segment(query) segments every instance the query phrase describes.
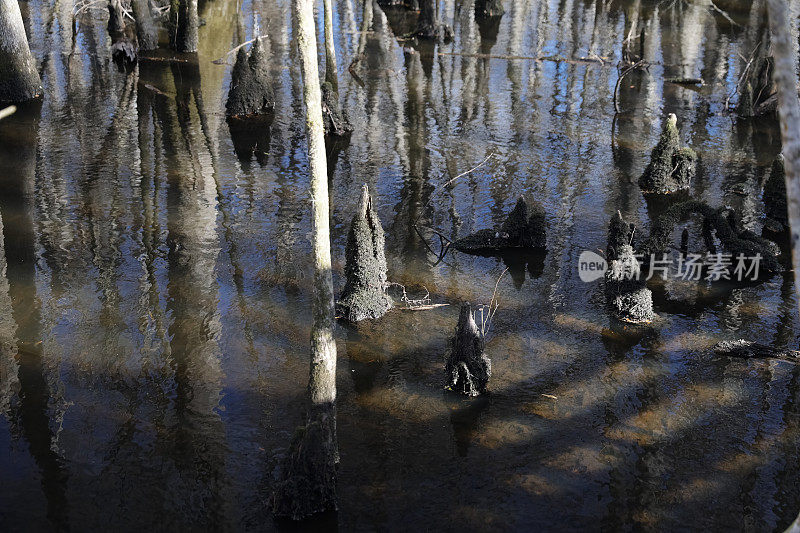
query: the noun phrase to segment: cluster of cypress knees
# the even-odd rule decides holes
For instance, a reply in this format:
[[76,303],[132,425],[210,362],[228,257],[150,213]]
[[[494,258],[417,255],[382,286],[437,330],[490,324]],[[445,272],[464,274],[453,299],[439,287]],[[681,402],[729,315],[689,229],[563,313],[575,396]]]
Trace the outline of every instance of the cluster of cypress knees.
[[[779,272],[782,268],[777,258],[780,252],[776,244],[744,228],[740,218],[730,207],[713,208],[704,202],[679,198],[690,186],[697,172],[697,155],[692,149],[681,145],[676,116],[670,113],[664,124],[660,138],[638,183],[646,198],[669,198],[672,204],[653,220],[649,236],[643,242],[635,243],[635,226],[617,213],[610,222],[606,254],[605,295],[611,319],[628,324],[650,324],[655,318],[652,295],[644,276],[636,275],[651,257],[668,252],[676,247],[672,237],[676,227],[694,215],[702,219],[705,251],[762,258],[761,272]],[[352,220],[346,246],[345,287],[337,303],[337,314],[352,322],[382,317],[393,305],[387,293],[388,283],[383,229],[374,207],[368,187],[364,184],[357,211]],[[546,219],[543,207],[537,201],[521,197],[500,228],[483,229],[453,242],[453,248],[464,253],[486,255],[501,255],[511,251],[546,250]],[[276,103],[268,78],[267,58],[257,38],[249,51],[239,49],[233,72],[226,108],[230,127],[252,124],[264,128],[259,121],[271,116]],[[485,332],[478,328],[471,305],[465,302],[461,308],[445,366],[446,388],[468,396],[484,393],[491,375],[491,362],[485,352]],[[783,164],[779,155],[764,189],[767,219],[764,231],[780,235],[788,229]],[[353,128],[339,108],[336,91],[327,83],[322,86],[325,135],[337,137],[349,135]],[[763,352],[760,345],[741,345],[719,344],[718,351],[734,355]],[[686,254],[688,232],[684,229],[680,250]],[[644,262],[641,266],[637,257],[644,257]]]

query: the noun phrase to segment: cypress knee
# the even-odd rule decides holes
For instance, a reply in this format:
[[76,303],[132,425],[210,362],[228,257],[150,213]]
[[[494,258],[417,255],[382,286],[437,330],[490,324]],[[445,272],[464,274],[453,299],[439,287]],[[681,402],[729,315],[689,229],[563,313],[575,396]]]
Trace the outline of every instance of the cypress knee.
[[474,319],[470,304],[466,303],[461,307],[459,319],[454,335],[451,340],[448,357],[445,368],[447,384],[446,389],[468,396],[476,396],[485,392],[488,381],[491,376],[491,360],[484,354],[485,340]]
[[352,221],[346,248],[346,263],[345,267],[346,283],[342,296],[338,304],[340,314],[351,322],[382,317],[391,307],[393,303],[385,291],[387,281],[384,245],[384,233],[379,219],[374,209],[367,185],[364,183],[358,211]]

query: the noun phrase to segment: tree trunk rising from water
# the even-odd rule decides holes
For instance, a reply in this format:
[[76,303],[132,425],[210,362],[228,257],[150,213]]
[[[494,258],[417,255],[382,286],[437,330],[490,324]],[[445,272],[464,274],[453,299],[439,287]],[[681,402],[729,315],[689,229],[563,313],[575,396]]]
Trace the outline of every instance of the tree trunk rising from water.
[[333,335],[334,315],[334,304],[331,268],[327,167],[324,141],[320,84],[317,62],[317,47],[313,14],[313,0],[294,0],[297,43],[303,80],[303,94],[306,110],[312,215],[312,242],[314,269],[312,304],[311,357],[308,396],[309,403],[306,425],[297,431],[283,466],[282,476],[273,496],[273,512],[276,516],[298,520],[306,518],[317,513],[336,510],[336,466],[339,460],[336,439],[336,347]]
[[41,81],[29,48],[21,14],[17,0],[0,0],[0,102],[5,103],[23,102],[34,98],[40,95],[42,91]]
[[325,40],[326,62],[325,81],[331,84],[334,92],[338,93],[338,81],[336,55],[333,33],[332,22],[333,15],[332,0],[324,0],[324,30]]
[[[778,94],[778,108],[780,119],[782,142],[782,152],[784,156],[787,209],[790,228],[792,255],[792,263],[795,274],[795,289],[800,291],[798,277],[800,271],[800,104],[797,91],[796,64],[797,60],[792,42],[790,26],[790,15],[787,2],[783,0],[768,0],[769,21],[775,65],[773,72]],[[786,531],[790,533],[800,533],[800,514]]]
[[198,28],[199,24],[197,0],[172,0],[170,6],[170,22],[169,26],[170,38],[170,44],[173,50],[180,52],[196,52],[198,47]]

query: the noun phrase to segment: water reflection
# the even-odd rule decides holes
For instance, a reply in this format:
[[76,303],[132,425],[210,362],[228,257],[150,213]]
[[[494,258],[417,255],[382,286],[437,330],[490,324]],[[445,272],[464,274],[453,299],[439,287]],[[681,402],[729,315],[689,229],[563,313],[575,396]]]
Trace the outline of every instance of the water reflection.
[[[329,146],[334,274],[340,289],[345,238],[362,182],[377,191],[376,207],[386,230],[390,278],[450,306],[427,311],[395,310],[379,322],[339,331],[340,526],[344,529],[384,529],[398,523],[446,529],[459,520],[494,529],[592,528],[780,528],[792,520],[800,503],[797,475],[798,369],[784,362],[747,362],[713,358],[703,351],[719,339],[746,337],[778,347],[797,344],[797,305],[790,274],[745,286],[652,284],[659,322],[652,328],[625,328],[605,317],[602,287],[579,282],[575,264],[581,251],[605,246],[608,220],[618,209],[644,232],[664,206],[644,201],[636,184],[667,113],[677,113],[681,138],[700,153],[700,172],[689,196],[741,210],[746,225],[759,232],[763,213],[761,187],[781,143],[775,117],[736,119],[725,111],[745,62],[765,35],[764,2],[715,1],[735,25],[706,2],[519,0],[492,22],[475,21],[473,0],[444,0],[439,14],[456,34],[452,44],[407,41],[417,15],[373,2],[335,1],[341,101],[356,128],[348,145]],[[198,55],[178,58],[159,52],[126,75],[111,66],[102,8],[71,22],[72,3],[27,2],[24,14],[47,94],[42,103],[0,123],[0,217],[4,226],[0,262],[0,323],[0,519],[12,529],[141,527],[271,529],[266,498],[301,412],[308,367],[310,253],[303,109],[287,1],[262,2],[204,2]],[[431,226],[452,237],[499,225],[520,195],[534,196],[548,212],[548,254],[534,257],[484,258],[454,253],[435,267],[413,224]],[[504,268],[497,292],[500,304],[488,346],[494,372],[488,398],[463,403],[441,391],[445,349],[460,302],[487,303]],[[254,34],[254,13],[262,23],[277,103],[272,122],[243,131],[222,119],[231,65],[211,63]],[[652,63],[624,77],[615,114],[612,95],[623,55]],[[700,88],[667,83],[672,76],[700,76]]]

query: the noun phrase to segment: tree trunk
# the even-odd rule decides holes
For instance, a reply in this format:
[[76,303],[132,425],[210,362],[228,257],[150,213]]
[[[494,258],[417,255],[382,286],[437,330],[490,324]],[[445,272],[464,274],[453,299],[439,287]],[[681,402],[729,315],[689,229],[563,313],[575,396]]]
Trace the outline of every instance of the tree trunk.
[[132,0],[131,5],[136,21],[139,49],[143,51],[153,50],[158,47],[158,29],[155,24],[150,7],[149,0]]
[[418,37],[430,39],[435,38],[436,34],[437,21],[436,18],[436,0],[420,0],[420,12],[418,20],[416,34]]
[[335,418],[336,382],[336,347],[333,335],[334,305],[330,250],[328,188],[320,83],[317,62],[317,47],[313,14],[313,0],[294,0],[296,35],[303,81],[303,95],[306,107],[306,121],[308,141],[309,170],[311,174],[312,244],[314,267],[314,282],[312,304],[311,358],[308,391],[309,406],[306,425],[295,436],[284,464],[281,481],[277,484],[273,499],[273,512],[276,516],[300,520],[320,512],[336,510],[336,465],[338,461]]
[[324,26],[325,38],[326,64],[325,81],[331,84],[334,91],[338,94],[338,81],[336,55],[335,48],[332,25],[333,11],[332,4],[332,0],[324,0]]
[[0,103],[12,103],[23,102],[40,96],[42,92],[41,81],[32,55],[29,48],[21,14],[17,0],[0,0]]
[[198,47],[198,30],[199,20],[198,15],[197,0],[172,0],[170,6],[170,44],[173,50],[180,52],[196,52]]
[[[800,273],[800,202],[800,101],[798,100],[796,72],[797,60],[792,44],[788,3],[784,0],[768,0],[769,20],[774,60],[773,74],[778,94],[778,106],[782,138],[782,150],[784,157],[788,216],[790,227],[792,255],[792,263],[795,274],[795,290],[799,287],[797,278]],[[786,531],[793,533],[800,532],[800,515]]]

